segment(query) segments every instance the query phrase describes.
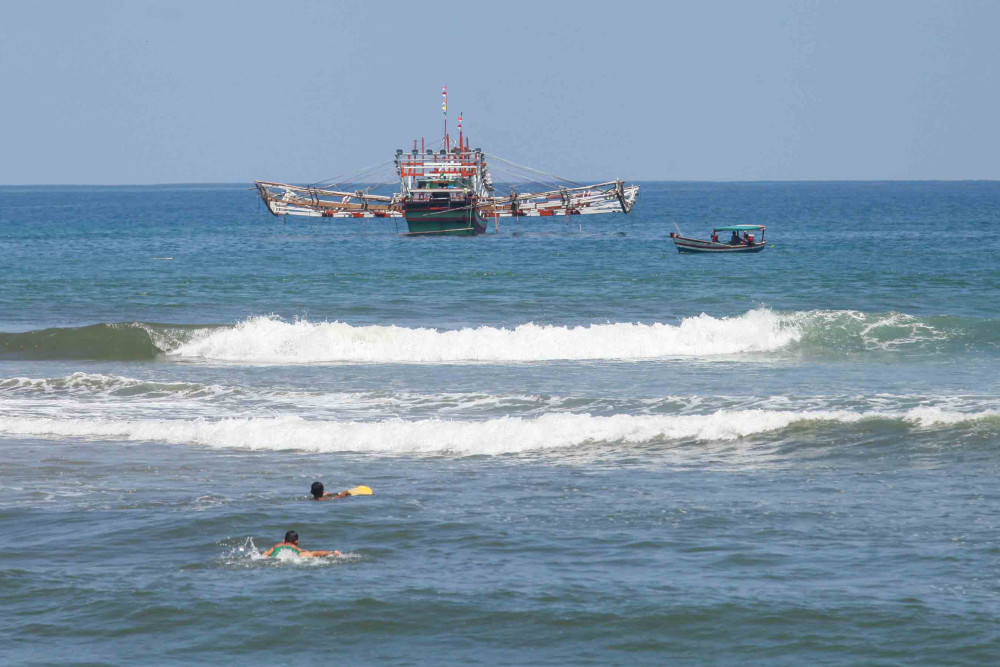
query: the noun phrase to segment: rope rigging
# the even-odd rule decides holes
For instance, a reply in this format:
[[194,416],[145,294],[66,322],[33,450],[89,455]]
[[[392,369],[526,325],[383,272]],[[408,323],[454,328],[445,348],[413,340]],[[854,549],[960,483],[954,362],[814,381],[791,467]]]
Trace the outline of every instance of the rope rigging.
[[584,184],[566,179],[553,174],[515,163],[514,162],[493,154],[486,153],[487,157],[512,166],[513,167],[552,178],[559,181],[582,187]]

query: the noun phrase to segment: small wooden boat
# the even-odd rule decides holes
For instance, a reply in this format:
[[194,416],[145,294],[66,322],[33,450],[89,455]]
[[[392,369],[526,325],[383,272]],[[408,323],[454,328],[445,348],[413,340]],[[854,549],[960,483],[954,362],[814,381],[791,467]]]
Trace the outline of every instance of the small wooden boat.
[[[671,236],[679,252],[684,253],[754,253],[762,251],[766,246],[764,235],[766,226],[742,224],[722,226],[713,228],[711,240],[703,240],[684,237],[677,233],[671,232]],[[720,241],[718,232],[731,232],[731,236],[724,241]],[[760,231],[760,239],[756,238],[754,232]]]

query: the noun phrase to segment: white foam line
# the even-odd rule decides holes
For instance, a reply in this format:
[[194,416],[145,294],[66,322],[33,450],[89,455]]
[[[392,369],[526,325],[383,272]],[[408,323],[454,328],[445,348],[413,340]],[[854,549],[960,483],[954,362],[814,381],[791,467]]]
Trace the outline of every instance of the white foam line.
[[592,442],[635,443],[669,440],[728,441],[754,434],[783,429],[794,423],[813,421],[847,423],[878,419],[903,421],[916,427],[948,425],[997,416],[1000,412],[993,410],[975,413],[951,412],[925,406],[901,412],[808,411],[804,412],[756,410],[720,411],[706,415],[657,416],[566,414],[549,414],[534,418],[507,417],[482,421],[439,420],[333,421],[305,420],[295,416],[220,420],[139,420],[63,419],[39,417],[0,417],[0,434],[68,438],[100,438],[139,441],[155,441],[252,450],[300,450],[316,452],[442,453],[494,455],[566,447]]

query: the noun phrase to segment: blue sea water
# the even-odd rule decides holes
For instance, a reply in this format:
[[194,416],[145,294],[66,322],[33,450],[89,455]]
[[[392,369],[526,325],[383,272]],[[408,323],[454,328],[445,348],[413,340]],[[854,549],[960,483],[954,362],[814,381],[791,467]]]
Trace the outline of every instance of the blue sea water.
[[[321,659],[366,664],[564,664],[989,665],[1000,651],[1000,264],[1000,182],[645,183],[632,215],[502,221],[499,231],[479,238],[406,238],[392,221],[347,222],[271,217],[248,186],[0,187],[0,529],[9,546],[0,552],[0,663],[25,665],[254,664]],[[767,224],[768,249],[752,256],[680,256],[670,240],[671,230],[703,238],[714,223]],[[256,555],[296,529],[305,547],[340,549],[343,558],[274,562]],[[333,491],[367,483],[374,495],[315,504],[303,499],[316,478]]]

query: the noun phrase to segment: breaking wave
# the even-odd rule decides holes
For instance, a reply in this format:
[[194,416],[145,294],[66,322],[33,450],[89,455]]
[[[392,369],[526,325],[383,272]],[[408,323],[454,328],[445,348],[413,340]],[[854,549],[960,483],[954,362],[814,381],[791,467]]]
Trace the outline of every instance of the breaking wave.
[[96,438],[131,441],[148,441],[261,451],[294,450],[313,452],[362,452],[384,454],[429,454],[492,455],[550,450],[594,443],[649,443],[674,440],[729,441],[804,424],[848,424],[866,421],[888,421],[915,428],[939,427],[1000,418],[1000,410],[987,410],[974,413],[950,411],[934,407],[922,407],[894,412],[735,410],[702,415],[629,415],[595,416],[587,414],[552,413],[533,418],[506,417],[480,421],[427,419],[423,420],[343,421],[306,420],[296,416],[207,420],[123,420],[84,418],[0,417],[0,434],[60,438]]
[[219,329],[193,339],[170,352],[175,357],[266,363],[350,362],[523,362],[557,360],[641,359],[686,356],[720,355],[777,350],[800,338],[802,332],[771,311],[759,309],[737,317],[715,318],[705,315],[683,319],[678,325],[663,324],[615,323],[572,327],[529,323],[511,328],[479,327],[447,331],[393,326],[354,326],[343,323],[286,322],[275,318],[251,318],[230,329]]
[[129,361],[149,360],[178,345],[196,330],[203,330],[205,326],[189,325],[163,325],[134,322],[130,323],[106,323],[67,328],[53,328],[17,333],[0,333],[0,359],[24,359],[39,360],[48,359],[115,360]]
[[563,360],[629,360],[742,355],[794,351],[817,355],[888,353],[937,354],[951,350],[1000,348],[1000,320],[981,320],[946,317],[921,318],[903,313],[866,313],[855,311],[803,311],[784,314],[760,307],[734,317],[697,316],[684,318],[677,324],[624,322],[575,326],[546,325],[530,323],[508,328],[487,326],[449,330],[374,325],[357,326],[339,322],[286,321],[276,317],[252,317],[233,326],[167,325],[136,323],[106,324],[16,333],[0,333],[0,359],[66,359],[143,360],[161,357],[177,360],[264,364],[331,363],[432,363],[477,362],[509,363]]

